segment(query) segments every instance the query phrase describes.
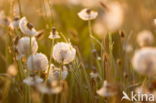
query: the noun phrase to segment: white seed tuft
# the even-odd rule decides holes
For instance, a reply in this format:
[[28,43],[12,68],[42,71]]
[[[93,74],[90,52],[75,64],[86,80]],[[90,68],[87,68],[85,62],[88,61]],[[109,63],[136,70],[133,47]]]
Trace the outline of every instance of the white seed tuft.
[[47,55],[45,55],[41,53],[36,53],[38,54],[32,55],[30,56],[27,61],[27,66],[29,70],[34,71],[42,71],[47,69],[48,67],[48,60],[46,56]]
[[71,62],[75,59],[76,51],[72,46],[70,43],[67,43],[62,42],[58,43],[55,45],[54,46],[52,54],[54,59],[55,60],[59,63],[65,64],[69,64]]

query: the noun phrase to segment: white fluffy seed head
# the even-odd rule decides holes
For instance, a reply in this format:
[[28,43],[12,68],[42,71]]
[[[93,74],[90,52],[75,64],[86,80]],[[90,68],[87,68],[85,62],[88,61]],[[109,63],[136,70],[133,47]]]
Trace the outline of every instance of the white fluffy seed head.
[[107,8],[108,6],[108,10],[105,10],[105,13],[103,17],[103,21],[105,25],[109,32],[110,31],[114,31],[120,28],[123,22],[124,18],[124,12],[122,7],[120,3],[116,2],[110,2],[112,3],[108,3]]
[[69,64],[71,62],[75,59],[76,51],[72,46],[70,43],[67,43],[61,42],[56,44],[55,43],[52,54],[54,59],[55,60],[59,63],[65,64]]
[[19,40],[17,44],[16,48],[18,52],[18,54],[20,58],[24,56],[26,56],[30,54],[30,49],[31,51],[32,49],[31,53],[34,54],[36,53],[38,49],[38,45],[36,40],[33,36],[32,38],[31,41],[32,39],[31,43],[31,50],[30,48],[30,38],[28,37],[23,37],[20,39]]
[[47,84],[43,83],[39,85],[37,85],[37,89],[42,93],[47,94],[57,94],[61,92],[62,92],[63,88],[62,83],[58,81],[48,81]]
[[47,55],[45,55],[41,53],[36,53],[38,54],[32,55],[30,56],[27,61],[27,66],[29,70],[34,71],[43,71],[47,69],[48,67],[48,60],[46,56]]
[[153,76],[156,75],[156,48],[143,48],[139,50],[135,52],[135,53],[132,59],[132,64],[134,68],[138,73],[149,76]]
[[86,20],[91,20],[96,19],[96,18],[98,15],[99,14],[95,11],[91,10],[87,8],[86,8],[82,10],[78,13],[78,16],[83,20],[88,21]]
[[31,77],[33,76],[30,76],[26,77],[23,81],[24,83],[30,86],[37,85],[43,82],[43,79],[38,76],[35,76]]
[[[62,71],[61,68],[55,67],[52,63],[51,65],[48,79],[51,81],[58,80],[60,79],[60,76],[62,80],[65,80],[68,74],[67,68],[65,67],[64,66]],[[60,75],[61,73],[61,77]]]
[[139,33],[138,34],[137,38],[137,42],[140,47],[149,46],[154,42],[154,38],[152,33],[151,32],[147,30],[144,30]]
[[39,34],[34,27],[30,24],[26,18],[27,17],[22,17],[19,22],[19,27],[22,33],[29,36],[35,36]]

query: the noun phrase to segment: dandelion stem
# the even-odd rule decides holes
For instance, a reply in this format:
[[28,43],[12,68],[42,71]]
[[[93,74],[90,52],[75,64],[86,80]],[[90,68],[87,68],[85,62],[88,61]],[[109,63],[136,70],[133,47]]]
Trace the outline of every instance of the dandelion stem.
[[32,37],[30,35],[29,39],[30,37],[30,56],[32,53]]
[[94,49],[94,46],[92,40],[93,34],[92,29],[91,22],[92,21],[88,20],[88,24],[89,34],[90,39],[91,49]]
[[47,81],[48,77],[49,77],[50,67],[52,60],[52,54],[54,42],[54,38],[53,40],[52,38],[51,43],[50,56],[49,61],[49,65],[47,73],[47,76],[45,81]]

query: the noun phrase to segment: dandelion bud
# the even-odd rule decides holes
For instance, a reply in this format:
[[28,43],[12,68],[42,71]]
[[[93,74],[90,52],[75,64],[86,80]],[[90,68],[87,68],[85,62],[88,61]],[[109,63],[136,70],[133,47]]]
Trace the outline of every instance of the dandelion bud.
[[23,37],[20,39],[19,40],[16,47],[17,51],[18,51],[19,57],[20,58],[24,56],[26,56],[30,54],[30,49],[31,51],[32,49],[31,53],[34,54],[36,53],[38,49],[38,45],[36,40],[33,36],[31,40],[33,41],[31,41],[32,45],[31,43],[31,50],[30,48],[30,38],[28,37]]
[[150,31],[146,30],[144,30],[140,32],[137,37],[137,43],[138,43],[140,47],[149,46],[153,43],[154,39],[153,35]]
[[35,36],[39,34],[33,26],[33,25],[29,23],[25,17],[24,17],[20,19],[19,23],[19,27],[22,33],[29,36]]
[[41,53],[36,53],[38,54],[32,55],[30,56],[27,61],[27,66],[29,70],[34,71],[42,71],[47,69],[48,67],[48,60],[46,56],[47,55],[45,55]]
[[150,76],[152,76],[156,75],[156,48],[143,48],[139,50],[135,52],[135,53],[132,60],[132,64],[134,68],[138,73]]
[[85,8],[86,9],[81,10],[78,14],[78,15],[81,19],[86,21],[96,19],[96,18],[98,15],[99,14],[95,11]]
[[71,62],[75,59],[76,51],[72,46],[70,43],[67,43],[61,42],[56,44],[55,43],[52,54],[54,59],[55,60],[59,63],[65,64],[69,64]]

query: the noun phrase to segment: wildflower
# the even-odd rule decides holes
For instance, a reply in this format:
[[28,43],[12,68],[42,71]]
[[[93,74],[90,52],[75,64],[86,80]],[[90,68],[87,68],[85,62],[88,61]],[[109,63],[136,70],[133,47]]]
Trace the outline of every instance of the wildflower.
[[43,82],[43,79],[38,76],[29,76],[23,80],[24,83],[31,86],[37,85]]
[[59,63],[65,64],[69,64],[71,62],[75,59],[76,51],[72,46],[70,43],[67,43],[62,42],[55,44],[53,49],[53,53],[52,53],[54,60],[55,60]]
[[82,10],[78,13],[78,15],[81,19],[86,21],[96,19],[96,18],[98,15],[99,14],[95,11],[91,10],[87,8],[86,8]]
[[33,26],[33,25],[28,22],[26,18],[27,17],[22,17],[19,23],[19,27],[22,33],[29,36],[35,36],[39,34]]
[[135,52],[135,53],[132,59],[132,64],[134,68],[138,73],[150,76],[152,76],[156,75],[156,48],[143,48],[139,50]]
[[56,39],[60,38],[59,34],[54,27],[53,29],[52,27],[52,32],[50,32],[49,39]]
[[10,22],[9,26],[13,31],[15,28],[19,28],[19,24],[20,18],[19,17],[15,17],[13,21],[12,19],[12,22]]
[[97,94],[101,96],[106,97],[113,96],[117,94],[116,88],[114,87],[106,81],[104,81],[103,86],[103,87],[96,91]]
[[152,44],[154,42],[154,38],[152,33],[151,32],[147,30],[144,30],[140,32],[137,37],[137,43],[138,43],[140,47],[148,46]]
[[60,93],[63,89],[62,83],[59,81],[50,81],[52,82],[48,81],[47,84],[43,84],[37,85],[38,90],[42,93],[47,94],[56,94]]
[[60,79],[65,80],[68,74],[67,68],[64,66],[62,71],[61,68],[59,68],[55,67],[52,63],[51,66],[48,79],[52,81],[55,80],[59,80]]
[[17,50],[19,55],[18,58],[19,59],[23,57],[24,56],[26,56],[30,54],[30,49],[31,51],[32,49],[31,53],[34,54],[36,53],[38,49],[38,45],[36,40],[35,37],[32,37],[31,41],[32,39],[31,43],[33,43],[31,45],[31,50],[30,48],[30,38],[28,37],[21,37],[23,38],[19,39],[17,44],[16,47]]
[[16,76],[17,74],[17,70],[15,65],[13,64],[9,66],[7,70],[7,74],[9,74],[11,76]]
[[27,62],[27,66],[29,70],[34,71],[42,71],[47,69],[48,67],[48,60],[46,56],[47,55],[45,55],[41,53],[37,53],[37,54],[32,55],[28,58]]

